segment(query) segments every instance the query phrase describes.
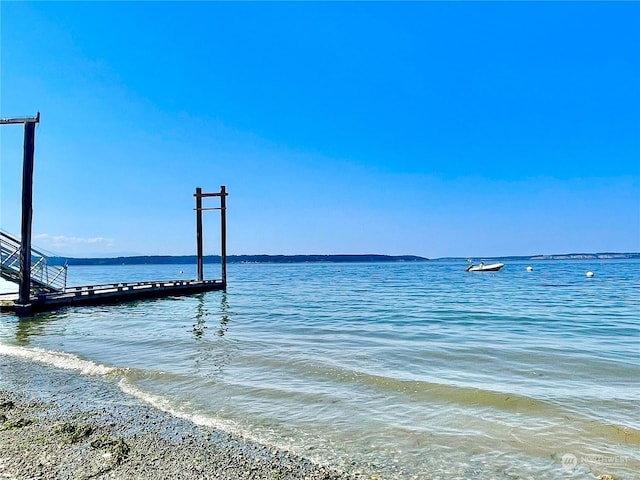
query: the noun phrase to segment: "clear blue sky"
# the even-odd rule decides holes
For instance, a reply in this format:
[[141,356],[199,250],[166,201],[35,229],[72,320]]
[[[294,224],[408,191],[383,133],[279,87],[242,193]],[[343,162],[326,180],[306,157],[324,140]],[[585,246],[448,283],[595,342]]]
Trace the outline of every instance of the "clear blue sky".
[[[640,251],[640,2],[393,2],[243,3],[1,2],[1,117],[43,114],[37,131],[33,232],[35,244],[55,253],[71,256],[137,254],[195,254],[194,188],[215,191],[223,184],[228,188],[228,250],[230,254],[312,254],[367,253],[476,257],[581,252]],[[18,235],[23,131],[21,126],[1,126],[1,228]],[[218,255],[218,213],[205,213],[205,253]]]

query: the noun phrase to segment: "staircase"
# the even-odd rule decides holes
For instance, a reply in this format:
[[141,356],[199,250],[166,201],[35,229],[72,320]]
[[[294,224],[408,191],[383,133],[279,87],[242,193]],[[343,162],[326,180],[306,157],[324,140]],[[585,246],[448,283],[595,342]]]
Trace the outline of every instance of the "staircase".
[[[31,259],[32,263],[31,272],[31,292],[36,295],[46,293],[63,292],[66,287],[67,265],[61,266],[52,266],[47,264],[48,257],[35,249],[31,249]],[[20,283],[20,260],[21,244],[20,240],[3,231],[0,231],[0,277],[15,283]]]

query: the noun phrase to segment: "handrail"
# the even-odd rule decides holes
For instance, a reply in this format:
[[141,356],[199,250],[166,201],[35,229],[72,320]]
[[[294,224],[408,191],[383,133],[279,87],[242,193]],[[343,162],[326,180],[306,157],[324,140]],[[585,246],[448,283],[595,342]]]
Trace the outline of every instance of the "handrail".
[[[16,237],[12,235],[4,230],[0,229],[0,240],[3,236],[4,237],[9,239],[13,241],[11,243],[15,244],[19,249],[21,245],[21,240]],[[32,247],[31,249],[32,255],[34,255],[40,257],[44,257],[48,258],[48,255]]]
[[[47,264],[48,256],[38,250],[32,249],[31,254],[32,258],[37,258],[31,269],[31,282],[34,293],[60,292],[65,290],[67,277],[67,265],[61,266],[53,266]],[[20,255],[21,248],[20,241],[16,238],[4,231],[0,230],[0,276],[10,281],[19,283],[20,279]]]

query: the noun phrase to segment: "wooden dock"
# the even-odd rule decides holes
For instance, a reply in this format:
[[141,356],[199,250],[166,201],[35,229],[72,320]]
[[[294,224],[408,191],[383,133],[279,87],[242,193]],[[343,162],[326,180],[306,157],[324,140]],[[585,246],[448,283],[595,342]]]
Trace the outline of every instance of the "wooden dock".
[[223,280],[187,280],[153,281],[96,285],[73,287],[66,288],[63,292],[40,294],[36,297],[32,297],[30,303],[26,304],[19,303],[17,294],[8,294],[0,295],[0,311],[12,312],[21,316],[73,306],[113,304],[144,299],[149,299],[189,295],[211,291],[224,290],[225,286]]
[[[196,231],[198,266],[196,280],[151,281],[131,283],[118,283],[66,288],[67,266],[53,266],[48,264],[46,255],[32,248],[31,242],[32,230],[35,127],[40,121],[40,113],[33,117],[0,118],[0,125],[24,124],[21,237],[17,238],[0,230],[0,277],[19,284],[18,294],[0,296],[0,311],[12,312],[24,317],[38,312],[53,310],[69,306],[111,304],[136,300],[186,295],[226,289],[226,186],[221,186],[219,192],[203,193],[201,188],[197,187],[194,196],[196,200]],[[222,278],[218,280],[204,280],[203,257],[202,213],[206,210],[219,210],[221,215],[221,262]],[[202,208],[202,198],[215,197],[220,198],[220,208]]]

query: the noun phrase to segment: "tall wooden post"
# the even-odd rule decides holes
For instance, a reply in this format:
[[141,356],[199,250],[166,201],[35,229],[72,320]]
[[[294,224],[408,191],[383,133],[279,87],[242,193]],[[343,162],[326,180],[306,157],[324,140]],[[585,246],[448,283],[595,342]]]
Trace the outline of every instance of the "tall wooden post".
[[196,217],[197,239],[197,281],[203,281],[203,243],[202,220],[202,188],[198,187],[197,186],[195,195],[196,199]]
[[33,208],[32,210],[33,188],[34,154],[35,146],[35,129],[36,121],[25,121],[23,164],[22,195],[22,210],[20,268],[20,278],[18,303],[22,305],[26,305],[30,303],[31,270],[31,244],[32,222]]
[[31,270],[31,241],[32,219],[33,176],[34,166],[35,134],[35,125],[41,120],[39,111],[35,117],[8,118],[0,118],[0,125],[11,124],[25,124],[23,160],[22,205],[21,245],[20,258],[20,275],[18,304],[27,306],[30,302]]
[[226,278],[226,194],[226,187],[222,184],[220,193],[221,197],[221,264],[221,272],[223,285],[225,290],[227,285]]

